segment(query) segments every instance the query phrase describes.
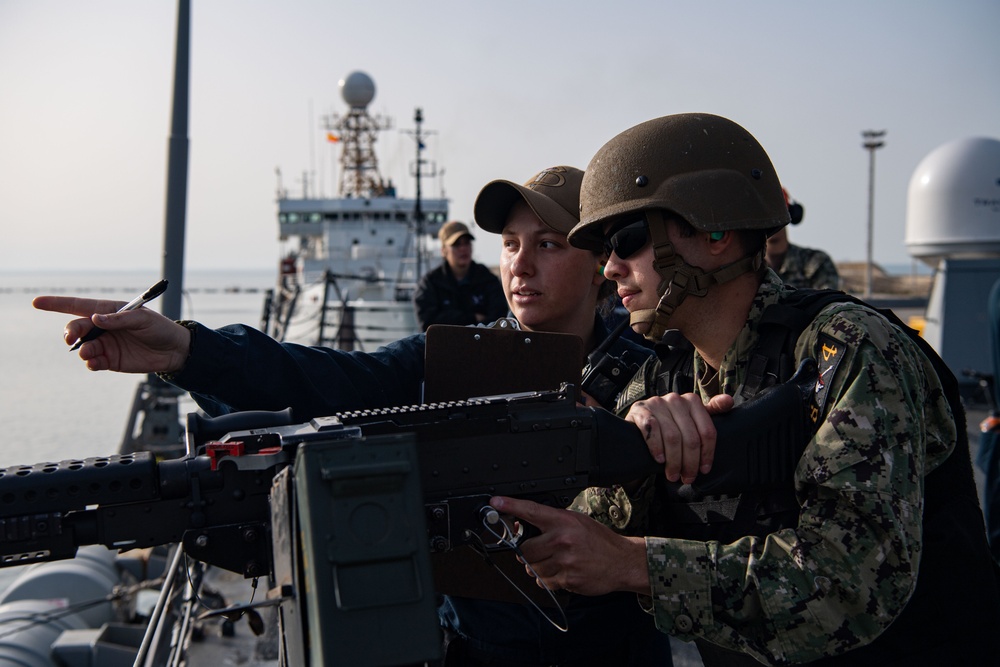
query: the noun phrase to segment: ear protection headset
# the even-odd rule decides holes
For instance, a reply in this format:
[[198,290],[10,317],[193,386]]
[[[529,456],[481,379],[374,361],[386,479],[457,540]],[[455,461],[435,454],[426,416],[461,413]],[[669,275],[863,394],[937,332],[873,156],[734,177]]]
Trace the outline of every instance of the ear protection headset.
[[792,201],[789,205],[789,211],[791,219],[791,224],[796,225],[800,223],[804,216],[804,208],[799,202]]
[[799,203],[791,198],[785,188],[781,188],[790,214],[790,222],[792,225],[796,225],[800,223],[804,216],[804,207]]

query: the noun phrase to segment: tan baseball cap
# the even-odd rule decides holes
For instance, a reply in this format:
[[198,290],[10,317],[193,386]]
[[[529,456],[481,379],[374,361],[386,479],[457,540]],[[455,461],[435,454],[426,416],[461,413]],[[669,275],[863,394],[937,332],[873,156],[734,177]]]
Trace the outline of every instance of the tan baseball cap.
[[450,221],[441,226],[439,232],[439,238],[444,246],[451,246],[461,238],[467,236],[474,241],[474,237],[471,233],[467,225],[458,221]]
[[482,188],[474,204],[474,218],[479,227],[491,233],[501,233],[511,208],[518,199],[523,200],[544,224],[555,231],[566,234],[578,224],[580,191],[584,172],[577,168],[566,166],[557,166],[542,170],[522,185],[504,180],[494,180]]

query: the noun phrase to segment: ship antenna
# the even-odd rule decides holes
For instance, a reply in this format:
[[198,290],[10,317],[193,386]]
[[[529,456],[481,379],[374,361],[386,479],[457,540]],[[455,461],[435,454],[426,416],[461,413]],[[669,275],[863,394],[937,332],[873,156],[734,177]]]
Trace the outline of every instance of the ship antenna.
[[[170,288],[161,301],[161,313],[172,320],[181,317],[181,301],[183,293],[186,206],[189,154],[190,42],[191,0],[178,0],[171,119],[167,163],[167,183],[162,264],[162,276],[170,284]],[[125,432],[119,448],[119,452],[154,451],[170,459],[183,443],[181,422],[178,412],[178,398],[183,391],[166,383],[150,372],[137,388]]]
[[[435,166],[422,158],[422,153],[425,148],[421,126],[423,121],[422,109],[418,107],[415,111],[414,119],[415,127],[414,131],[402,130],[406,133],[413,135],[416,143],[416,159],[411,171],[415,179],[416,193],[414,215],[416,227],[417,258],[416,273],[418,277],[423,275],[423,264],[424,251],[423,247],[424,225],[424,216],[422,208],[422,197],[421,180],[424,175],[433,178],[436,174]],[[425,134],[434,134],[431,130]]]

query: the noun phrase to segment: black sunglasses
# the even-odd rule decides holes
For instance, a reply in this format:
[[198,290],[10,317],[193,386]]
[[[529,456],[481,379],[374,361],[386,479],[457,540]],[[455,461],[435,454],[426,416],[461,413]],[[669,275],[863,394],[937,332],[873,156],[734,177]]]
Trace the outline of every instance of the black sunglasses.
[[613,252],[620,259],[626,259],[644,247],[649,239],[647,222],[644,218],[637,221],[627,222],[617,225],[610,230],[604,241],[604,250],[609,257]]

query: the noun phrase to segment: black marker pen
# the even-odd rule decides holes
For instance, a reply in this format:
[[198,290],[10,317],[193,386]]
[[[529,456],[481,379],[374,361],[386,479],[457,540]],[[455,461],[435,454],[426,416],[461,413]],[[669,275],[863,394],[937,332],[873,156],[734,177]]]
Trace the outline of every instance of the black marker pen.
[[[137,309],[161,295],[167,289],[168,281],[164,279],[158,282],[141,295],[135,298],[119,309],[116,313],[120,313]],[[105,329],[95,326],[73,346],[69,349],[72,351],[78,349],[82,344],[93,340],[105,333]]]

